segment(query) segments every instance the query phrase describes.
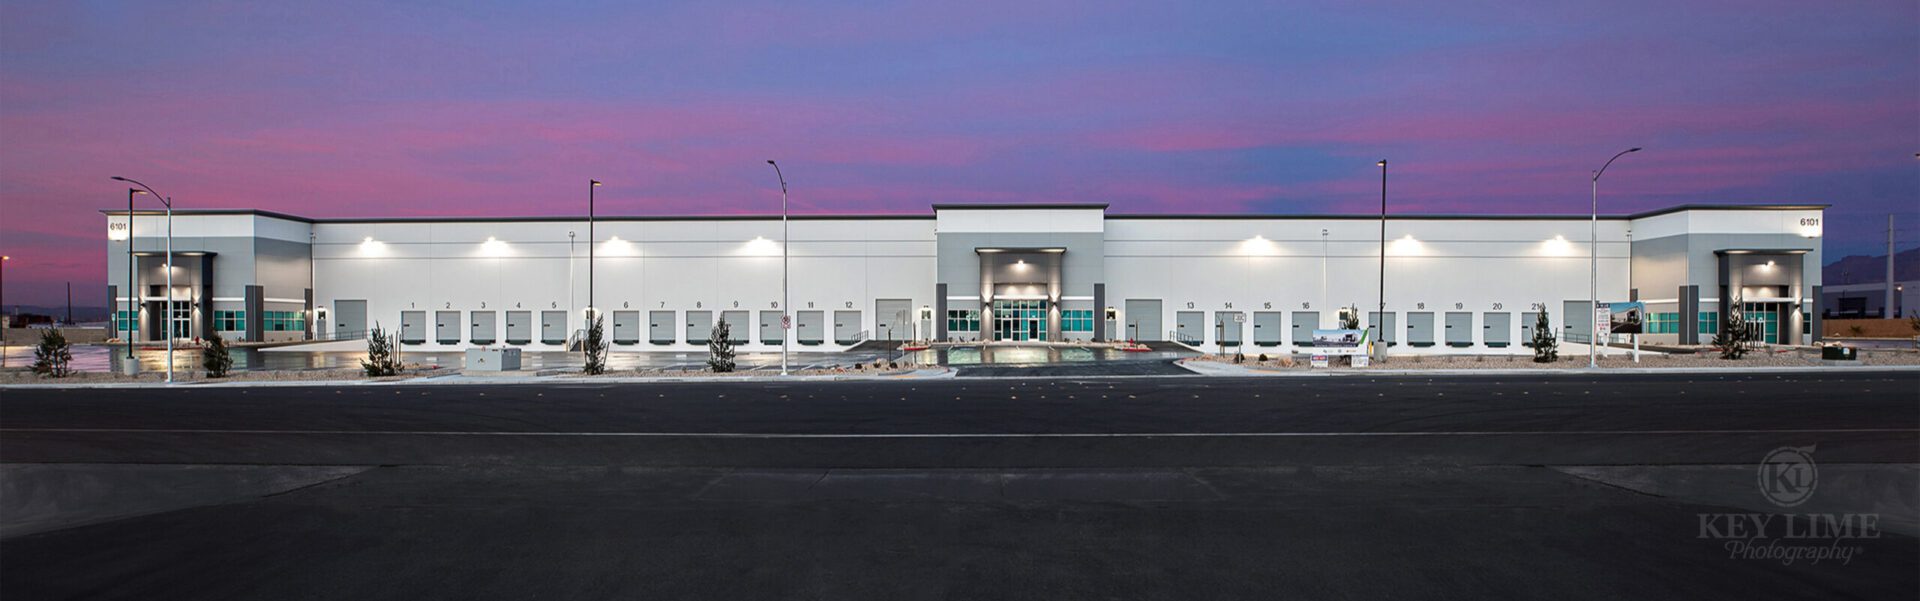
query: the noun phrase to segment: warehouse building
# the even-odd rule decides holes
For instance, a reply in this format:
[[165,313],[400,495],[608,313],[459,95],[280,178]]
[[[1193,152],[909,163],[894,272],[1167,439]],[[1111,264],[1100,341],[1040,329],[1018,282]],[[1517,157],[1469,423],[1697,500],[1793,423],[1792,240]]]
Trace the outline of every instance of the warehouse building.
[[[591,305],[606,316],[614,351],[702,351],[716,320],[726,320],[743,351],[775,351],[788,336],[798,350],[837,351],[867,340],[1100,341],[1180,341],[1205,349],[1236,345],[1250,352],[1310,351],[1314,329],[1337,327],[1342,308],[1362,307],[1361,321],[1397,353],[1525,353],[1538,312],[1545,310],[1565,341],[1589,339],[1589,218],[1582,216],[1354,216],[1108,214],[1105,204],[938,204],[929,215],[796,215],[784,235],[780,216],[598,217],[592,227],[580,217],[315,219],[255,210],[177,211],[173,218],[174,305],[166,306],[165,217],[159,212],[107,210],[110,293],[117,309],[115,325],[139,340],[206,337],[210,332],[245,341],[360,339],[375,325],[396,331],[404,344],[431,350],[502,344],[561,351],[578,335]],[[1711,339],[1731,303],[1739,302],[1768,343],[1805,343],[1818,333],[1822,206],[1690,206],[1598,219],[1598,297],[1604,302],[1640,299],[1648,305],[1645,342],[1694,344]],[[783,261],[788,271],[790,307],[783,307]],[[782,309],[792,312],[793,328],[781,328]]]

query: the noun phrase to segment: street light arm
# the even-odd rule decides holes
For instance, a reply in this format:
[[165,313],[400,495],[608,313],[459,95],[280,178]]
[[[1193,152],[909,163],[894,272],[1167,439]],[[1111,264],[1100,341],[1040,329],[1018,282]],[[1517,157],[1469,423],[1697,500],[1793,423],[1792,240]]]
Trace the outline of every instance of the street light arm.
[[1596,182],[1603,175],[1605,170],[1616,160],[1624,155],[1642,150],[1639,146],[1622,151],[1615,155],[1606,162],[1600,170],[1595,172],[1593,179]]
[[143,183],[133,179],[120,176],[111,176],[110,179],[135,184],[146,190],[146,192],[162,202],[166,207],[171,208],[170,198],[161,195],[150,187]]
[[780,182],[783,194],[787,192],[787,185],[784,179],[783,173],[781,171],[775,160],[767,160],[767,163],[773,166],[776,170],[776,174]]

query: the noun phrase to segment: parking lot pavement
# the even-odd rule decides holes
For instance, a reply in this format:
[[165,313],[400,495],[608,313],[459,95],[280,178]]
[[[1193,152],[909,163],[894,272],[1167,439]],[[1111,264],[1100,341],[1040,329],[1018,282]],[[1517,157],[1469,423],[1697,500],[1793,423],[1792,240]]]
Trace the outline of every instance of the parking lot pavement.
[[[1888,515],[1888,523],[1914,523],[1912,484],[1920,449],[1920,373],[1852,371],[1844,373],[1285,378],[1060,378],[818,383],[563,383],[519,385],[8,391],[0,431],[0,463],[61,477],[138,479],[130,490],[160,490],[186,466],[333,467],[298,486],[147,508],[117,519],[0,538],[0,598],[198,599],[645,598],[1366,598],[1747,599],[1799,594],[1822,598],[1914,598],[1920,590],[1920,544],[1902,528],[1762,542],[1722,525],[1743,515]],[[1771,450],[1807,449],[1822,471],[1816,498],[1794,509],[1774,505],[1754,477]],[[1765,554],[1778,547],[1847,549],[1846,555],[1788,561]],[[8,502],[34,503],[42,493],[8,488]]]

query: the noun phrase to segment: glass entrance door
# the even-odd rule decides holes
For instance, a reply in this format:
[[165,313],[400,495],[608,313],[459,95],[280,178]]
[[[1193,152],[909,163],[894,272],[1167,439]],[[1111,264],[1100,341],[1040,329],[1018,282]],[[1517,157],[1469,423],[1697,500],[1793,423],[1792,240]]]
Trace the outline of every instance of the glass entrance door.
[[176,339],[182,339],[191,338],[191,303],[187,301],[174,301],[170,317],[172,337]]
[[1770,344],[1780,344],[1780,321],[1785,303],[1744,303],[1742,308],[1745,318],[1752,333],[1752,339]]
[[1048,300],[1007,300],[992,302],[992,312],[994,341],[1012,341],[1047,340]]

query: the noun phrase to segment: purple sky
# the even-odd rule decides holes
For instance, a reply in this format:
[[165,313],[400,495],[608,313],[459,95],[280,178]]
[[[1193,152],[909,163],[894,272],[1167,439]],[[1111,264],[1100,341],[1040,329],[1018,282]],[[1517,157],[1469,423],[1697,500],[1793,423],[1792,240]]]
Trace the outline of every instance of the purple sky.
[[796,212],[927,212],[929,202],[1109,201],[1115,212],[1340,213],[1377,211],[1378,158],[1392,161],[1391,204],[1396,212],[1585,213],[1589,172],[1623,147],[1648,148],[1615,164],[1602,183],[1603,212],[1618,213],[1685,203],[1830,203],[1825,242],[1829,259],[1883,248],[1885,213],[1901,213],[1903,248],[1920,240],[1920,14],[1915,2],[1349,2],[1334,10],[1309,4],[948,2],[940,6],[810,2],[398,3],[316,2],[287,3],[7,2],[0,3],[0,248],[8,255],[5,303],[60,304],[68,280],[85,305],[98,304],[105,276],[103,208],[125,205],[117,174],[144,180],[188,208],[260,208],[317,216],[584,214],[584,180],[604,179],[599,208],[605,214],[759,213],[778,210],[777,184],[763,160],[778,157],[791,180]]

